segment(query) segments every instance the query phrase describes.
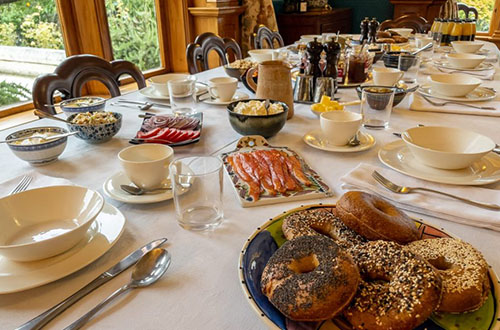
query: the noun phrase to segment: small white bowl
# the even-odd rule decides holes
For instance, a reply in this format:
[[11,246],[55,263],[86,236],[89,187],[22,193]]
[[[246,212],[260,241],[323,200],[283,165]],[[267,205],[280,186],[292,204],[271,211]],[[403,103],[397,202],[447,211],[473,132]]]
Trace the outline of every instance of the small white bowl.
[[259,63],[266,61],[271,61],[273,57],[274,50],[272,49],[256,49],[252,50],[249,50],[248,53],[253,60]]
[[471,54],[465,53],[453,53],[451,54],[447,54],[446,57],[449,64],[455,68],[464,69],[471,69],[475,68],[483,62],[487,58],[482,55]]
[[48,258],[66,251],[74,246],[82,239],[93,222],[104,206],[104,199],[98,192],[83,187],[82,186],[53,186],[35,189],[4,197],[0,199],[0,250],[0,254],[9,259],[17,261],[30,261]]
[[404,37],[408,38],[410,36],[413,31],[413,29],[409,28],[390,28],[389,31],[392,31],[397,33],[403,37]]
[[320,118],[320,124],[323,134],[331,145],[340,146],[346,145],[349,141],[358,131],[362,123],[363,118],[361,114],[347,111],[330,111],[321,113]]
[[153,88],[159,93],[164,96],[169,96],[168,83],[168,81],[173,80],[181,80],[192,79],[196,80],[196,77],[188,74],[176,73],[170,73],[168,74],[154,76],[148,79],[148,81]]
[[422,126],[409,129],[402,133],[402,138],[415,158],[420,162],[431,167],[442,169],[452,170],[466,168],[479,159],[491,151],[496,145],[490,138],[472,131],[459,128],[430,126]]
[[474,53],[478,51],[484,44],[483,42],[479,41],[452,41],[451,43],[454,50],[458,53]]
[[446,96],[453,97],[461,97],[466,95],[472,91],[476,88],[481,84],[481,80],[470,76],[465,74],[457,74],[434,74],[429,76],[428,79],[430,83],[432,92]]

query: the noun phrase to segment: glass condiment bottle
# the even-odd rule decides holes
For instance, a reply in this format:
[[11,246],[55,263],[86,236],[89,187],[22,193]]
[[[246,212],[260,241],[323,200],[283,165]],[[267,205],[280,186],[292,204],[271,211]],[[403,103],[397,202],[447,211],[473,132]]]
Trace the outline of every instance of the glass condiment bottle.
[[348,50],[346,54],[347,70],[347,76],[346,74],[348,84],[361,83],[365,82],[368,76],[368,73],[373,61],[373,54],[369,52],[367,48],[362,45],[361,46],[357,45]]
[[341,51],[337,64],[337,86],[340,85],[344,84],[346,75],[346,63],[345,58],[346,56],[345,51]]

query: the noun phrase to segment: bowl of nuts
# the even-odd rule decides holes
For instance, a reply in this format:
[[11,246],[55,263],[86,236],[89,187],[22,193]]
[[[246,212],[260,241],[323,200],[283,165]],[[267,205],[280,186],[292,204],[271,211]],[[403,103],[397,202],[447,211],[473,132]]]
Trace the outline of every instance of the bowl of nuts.
[[242,60],[237,60],[224,66],[224,69],[227,75],[238,79],[241,80],[241,76],[251,67],[255,66],[257,64],[256,63],[250,60],[246,59],[240,59]]

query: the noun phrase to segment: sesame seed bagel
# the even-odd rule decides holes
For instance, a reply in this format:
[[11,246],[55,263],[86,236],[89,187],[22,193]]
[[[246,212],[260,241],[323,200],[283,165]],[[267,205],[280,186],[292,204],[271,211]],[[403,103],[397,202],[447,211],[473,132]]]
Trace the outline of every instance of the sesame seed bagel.
[[286,242],[272,255],[263,271],[261,281],[262,292],[269,298],[270,302],[288,318],[299,321],[318,321],[332,318],[341,312],[349,303],[356,292],[360,278],[358,270],[352,259],[347,253],[343,252],[333,240],[322,236],[302,236]]
[[442,279],[442,299],[438,311],[445,312],[457,313],[473,311],[479,309],[487,299],[490,286],[488,275],[488,265],[481,253],[468,243],[452,238],[438,238],[434,239],[426,239],[410,243],[405,248],[426,260],[436,268]]
[[362,279],[356,295],[349,306],[344,310],[344,315],[355,329],[412,329],[425,321],[438,306],[441,295],[441,280],[435,269],[425,261],[409,251],[405,250],[397,243],[384,241],[372,241],[358,247],[357,252],[353,257],[359,269]]
[[323,235],[331,238],[342,248],[348,250],[357,245],[365,243],[365,239],[349,228],[336,216],[329,209],[321,208],[305,210],[296,212],[288,216],[283,220],[282,229],[285,237],[289,240],[302,236],[312,236]]
[[419,239],[419,232],[414,222],[404,213],[387,201],[377,196],[358,191],[348,191],[338,201],[336,205],[337,213],[339,217],[348,227],[369,240],[379,240],[394,241],[400,244],[405,244]]

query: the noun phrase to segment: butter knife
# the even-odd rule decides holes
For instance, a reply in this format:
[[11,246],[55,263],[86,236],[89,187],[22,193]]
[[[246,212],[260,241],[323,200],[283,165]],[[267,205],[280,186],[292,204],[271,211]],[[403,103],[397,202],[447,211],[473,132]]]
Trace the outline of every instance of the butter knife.
[[153,241],[147,244],[130,254],[115,265],[106,271],[75,293],[67,298],[65,300],[17,328],[15,330],[35,330],[40,329],[50,321],[80,299],[125,270],[136,263],[144,255],[151,250],[164,244],[167,240],[166,238],[162,238]]

